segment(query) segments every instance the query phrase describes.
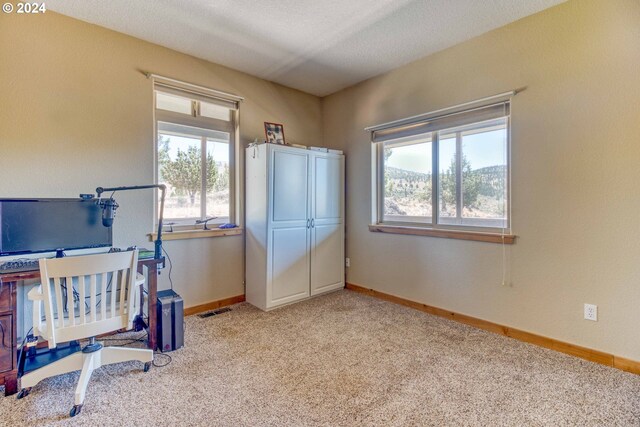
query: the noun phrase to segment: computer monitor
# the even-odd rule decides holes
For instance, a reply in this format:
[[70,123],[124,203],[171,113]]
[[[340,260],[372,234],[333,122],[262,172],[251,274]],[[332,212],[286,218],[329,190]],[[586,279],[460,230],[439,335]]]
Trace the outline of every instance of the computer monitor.
[[112,229],[102,225],[101,218],[102,212],[95,200],[71,199],[0,199],[0,256],[48,252],[57,252],[61,254],[63,250],[86,249],[112,246]]

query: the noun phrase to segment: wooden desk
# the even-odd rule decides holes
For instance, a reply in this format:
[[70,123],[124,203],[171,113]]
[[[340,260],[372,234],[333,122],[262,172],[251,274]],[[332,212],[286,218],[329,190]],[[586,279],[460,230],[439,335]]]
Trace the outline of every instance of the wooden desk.
[[[18,376],[17,353],[18,349],[17,336],[17,285],[25,280],[41,278],[39,270],[16,273],[0,274],[0,340],[0,385],[5,384],[5,396],[16,393],[18,386]],[[154,351],[157,345],[156,312],[157,286],[158,266],[164,264],[164,258],[158,259],[143,259],[138,261],[138,272],[144,275],[144,267],[148,267],[146,280],[148,292],[148,347]]]

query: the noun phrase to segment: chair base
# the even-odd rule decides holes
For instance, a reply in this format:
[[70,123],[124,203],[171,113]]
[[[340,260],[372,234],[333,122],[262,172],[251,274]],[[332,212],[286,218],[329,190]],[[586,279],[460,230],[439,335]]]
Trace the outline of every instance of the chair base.
[[74,405],[69,413],[70,417],[74,417],[80,413],[83,405]]
[[97,342],[93,342],[91,343],[86,345],[82,350],[83,353],[92,353],[100,350],[104,347],[101,343]]
[[75,407],[70,411],[70,416],[74,416],[80,413],[85,397],[87,387],[91,376],[94,370],[102,366],[117,363],[136,360],[145,363],[144,371],[147,372],[153,359],[153,350],[119,347],[103,347],[89,353],[81,352],[74,353],[64,358],[26,374],[21,379],[22,390],[17,398],[27,397],[32,387],[36,385],[43,379],[79,370],[81,369],[81,373],[75,393]]

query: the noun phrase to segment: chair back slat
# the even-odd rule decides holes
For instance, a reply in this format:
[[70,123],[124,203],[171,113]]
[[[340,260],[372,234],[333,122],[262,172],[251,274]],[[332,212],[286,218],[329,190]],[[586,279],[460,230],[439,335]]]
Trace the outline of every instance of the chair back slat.
[[100,300],[100,318],[105,320],[106,316],[107,291],[107,274],[102,272],[101,277]]
[[86,288],[85,275],[79,277],[78,282],[79,303],[78,308],[80,316],[80,323],[82,324],[86,323],[86,316],[87,312],[86,301]]
[[118,276],[119,272],[116,270],[111,273],[111,277],[110,300],[111,298],[110,305],[110,316],[111,318],[115,317],[116,313],[116,298],[118,286]]
[[[130,327],[133,319],[129,314],[138,310],[133,306],[139,304],[134,296],[134,288],[137,266],[137,251],[81,256],[56,259],[41,259],[40,263],[47,328],[47,338],[50,347],[55,347],[56,343],[97,335],[118,329]],[[56,309],[54,313],[54,299]]]
[[[134,304],[127,308],[133,307],[137,309],[140,304],[140,298],[137,296],[141,297],[139,287],[133,285],[128,290],[127,300],[133,300]],[[135,270],[130,272],[131,277],[130,279],[134,285],[137,281],[137,273]],[[129,321],[133,322],[134,318],[137,314],[135,311],[131,311],[127,313],[128,315]]]
[[90,290],[89,288],[90,295],[90,322],[96,322],[97,300],[97,294],[96,275],[90,275]]
[[65,288],[66,298],[66,308],[68,323],[69,325],[74,326],[75,324],[75,308],[74,289],[74,285],[73,287],[74,282],[73,277],[69,276],[65,278],[65,282],[66,290]]
[[62,283],[61,285],[62,280],[58,277],[54,277],[53,279],[55,291],[56,298],[56,302],[58,321],[58,327],[61,328],[64,326],[64,318],[61,314],[65,311],[63,311],[62,288]]
[[127,287],[126,285],[129,273],[126,271],[122,271],[121,273],[120,288],[120,292],[119,303],[122,308],[123,306],[126,313],[126,308],[125,304],[124,304],[126,300],[125,297],[127,294]]

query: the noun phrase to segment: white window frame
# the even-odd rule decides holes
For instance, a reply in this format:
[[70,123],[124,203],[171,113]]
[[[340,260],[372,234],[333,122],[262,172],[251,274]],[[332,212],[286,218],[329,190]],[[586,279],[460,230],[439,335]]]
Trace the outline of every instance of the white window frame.
[[[372,143],[372,185],[371,190],[372,198],[371,214],[372,224],[379,225],[400,226],[438,230],[445,230],[511,234],[511,117],[510,108],[507,102],[506,113],[503,117],[506,122],[506,182],[505,219],[504,227],[498,224],[485,226],[458,224],[440,224],[439,208],[440,204],[439,171],[439,133],[446,128],[409,136],[404,136],[397,139],[389,139],[383,142]],[[384,195],[385,191],[384,180],[385,167],[384,162],[384,146],[405,145],[427,139],[429,134],[432,146],[432,208],[431,217],[419,217],[403,216],[397,220],[384,219]],[[460,172],[462,157],[460,132],[458,132],[456,144],[457,162],[457,187],[456,207],[458,220],[465,221],[461,217],[462,202],[460,193],[462,177]],[[425,122],[425,116],[432,120],[437,120],[438,116],[430,117],[433,113],[428,113],[417,117],[402,120],[391,124],[399,123],[403,126]],[[499,119],[495,118],[490,120],[469,121],[465,126],[482,125]],[[388,129],[393,127],[388,124],[384,124],[365,129],[374,132],[378,129]],[[449,114],[463,114],[469,110],[462,109]],[[449,109],[444,109],[435,113],[443,112]]]
[[[484,132],[488,132],[499,129],[502,125],[487,126],[487,125],[500,119],[488,121],[472,123],[464,127],[472,128],[455,131],[456,142],[456,220],[459,224],[435,224],[443,228],[447,227],[456,229],[500,232],[503,230],[510,230],[510,213],[508,208],[510,205],[510,168],[511,164],[510,159],[510,117],[505,115],[506,137],[505,145],[506,154],[505,159],[506,163],[506,167],[505,215],[504,226],[499,225],[503,221],[498,219],[484,219],[462,218],[462,211],[464,204],[462,190],[463,188],[462,183],[463,179],[462,172],[462,156],[464,153],[462,149],[462,137],[468,135],[476,127]],[[436,196],[438,203],[433,205],[434,214],[437,222],[439,222],[440,218],[438,207],[440,202],[439,185],[438,179],[439,175],[439,170],[436,177],[434,175],[434,180],[438,185]],[[484,220],[488,225],[472,225],[468,223]],[[437,134],[435,138],[438,144],[438,150],[440,138],[438,132],[434,132]],[[439,158],[433,161],[434,166],[439,166]]]
[[[229,222],[238,224],[240,193],[240,185],[239,168],[237,163],[240,158],[239,129],[239,105],[243,98],[237,96],[168,78],[153,75],[149,75],[153,80],[153,114],[154,136],[153,150],[154,158],[154,182],[159,183],[158,141],[159,127],[160,122],[198,128],[206,130],[225,132],[229,133],[229,216],[215,219],[208,222],[209,226]],[[191,99],[191,115],[156,108],[157,102],[156,98],[158,91]],[[203,225],[195,224],[196,220],[202,220],[206,214],[206,191],[201,191],[201,216],[197,218],[163,218],[166,226],[176,230],[203,229]],[[230,112],[230,120],[226,121],[209,117],[200,116],[199,111],[201,101],[229,106]],[[203,164],[205,165],[207,137],[201,136]],[[154,215],[156,227],[159,207],[157,194],[154,204]],[[202,176],[202,189],[206,186],[206,175]],[[194,135],[181,134],[177,131],[176,135],[194,137]],[[160,133],[172,133],[164,130]],[[169,221],[174,224],[166,225]]]

